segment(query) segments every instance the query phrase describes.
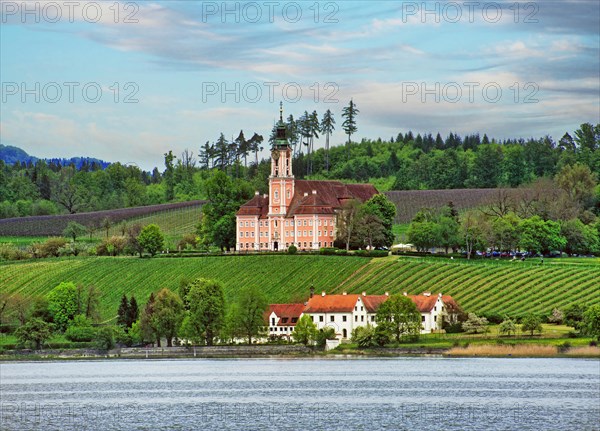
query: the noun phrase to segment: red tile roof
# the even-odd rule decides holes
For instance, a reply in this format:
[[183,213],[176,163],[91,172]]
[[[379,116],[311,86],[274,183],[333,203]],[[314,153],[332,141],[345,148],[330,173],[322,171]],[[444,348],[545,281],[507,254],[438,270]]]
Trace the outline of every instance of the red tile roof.
[[237,213],[237,215],[265,216],[267,215],[269,202],[268,197],[264,197],[261,195],[255,195],[252,199],[241,206]]
[[452,296],[448,295],[442,295],[442,300],[446,309],[446,313],[451,314],[462,313],[463,311],[462,309],[454,299]]
[[368,312],[372,313],[376,313],[380,305],[390,297],[387,295],[365,295],[367,296],[362,296],[362,300]]
[[[305,304],[301,303],[294,303],[290,304],[270,304],[268,309],[264,314],[266,321],[273,312],[280,318],[278,326],[295,326],[297,322],[292,322],[292,318],[298,319],[303,312],[305,308]],[[288,322],[284,324],[281,321],[282,318],[288,318]]]
[[[287,217],[291,217],[296,214],[307,214],[307,207],[313,206],[318,208],[321,211],[327,209],[328,213],[332,213],[334,209],[341,208],[345,200],[352,199],[356,199],[363,202],[369,199],[379,192],[372,184],[346,184],[336,181],[296,180],[294,187],[294,195],[288,211]],[[308,199],[313,195],[313,191],[316,191],[316,198]],[[307,196],[303,196],[306,192]]]
[[316,295],[309,299],[309,300],[304,311],[306,313],[323,313],[346,312],[352,312],[357,302],[359,295],[355,294],[350,294],[346,295]]

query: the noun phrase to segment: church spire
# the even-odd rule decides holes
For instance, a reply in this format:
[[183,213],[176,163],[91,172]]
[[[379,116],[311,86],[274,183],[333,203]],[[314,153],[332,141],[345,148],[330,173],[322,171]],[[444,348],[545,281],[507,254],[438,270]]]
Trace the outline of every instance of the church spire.
[[283,123],[283,105],[281,100],[280,103],[280,123]]

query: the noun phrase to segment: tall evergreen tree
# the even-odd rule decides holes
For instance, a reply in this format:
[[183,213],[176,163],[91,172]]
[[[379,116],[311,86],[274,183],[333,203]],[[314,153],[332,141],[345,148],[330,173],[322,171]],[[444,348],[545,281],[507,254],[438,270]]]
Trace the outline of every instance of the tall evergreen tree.
[[360,112],[357,108],[352,99],[349,104],[349,105],[343,109],[342,113],[342,117],[346,119],[344,121],[342,124],[344,131],[348,136],[347,151],[347,159],[349,160],[350,156],[350,152],[351,138],[352,134],[357,132],[356,119],[357,114]]
[[332,113],[330,109],[328,109],[324,114],[320,124],[321,132],[325,134],[326,139],[325,148],[325,170],[329,173],[329,150],[330,142],[329,140],[331,135],[335,129],[335,120]]

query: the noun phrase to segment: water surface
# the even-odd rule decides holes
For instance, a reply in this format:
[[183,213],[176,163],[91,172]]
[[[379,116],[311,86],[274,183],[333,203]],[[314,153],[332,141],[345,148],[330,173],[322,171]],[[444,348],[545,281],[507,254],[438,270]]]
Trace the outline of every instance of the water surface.
[[12,363],[0,364],[1,423],[1,430],[341,430],[596,430],[600,429],[600,361],[572,359],[413,358],[345,359],[132,360]]

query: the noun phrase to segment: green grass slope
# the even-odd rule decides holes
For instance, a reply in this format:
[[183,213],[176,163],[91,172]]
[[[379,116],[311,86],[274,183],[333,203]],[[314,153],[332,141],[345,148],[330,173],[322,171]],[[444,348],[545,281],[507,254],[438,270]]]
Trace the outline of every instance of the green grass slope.
[[63,280],[86,285],[94,284],[102,291],[101,312],[104,319],[114,318],[121,295],[135,295],[139,303],[145,303],[150,293],[164,287],[176,290],[182,277],[193,278],[202,277],[219,279],[225,285],[227,300],[233,300],[237,290],[246,285],[256,285],[263,289],[270,302],[304,301],[312,284],[318,294],[323,290],[329,293],[359,293],[365,291],[370,294],[406,292],[416,294],[426,291],[452,294],[466,311],[519,315],[531,312],[548,313],[554,308],[577,302],[589,305],[600,304],[600,262],[596,259],[578,261],[556,260],[539,265],[535,262],[470,262],[462,260],[402,258],[394,257],[379,259],[333,256],[250,255],[221,257],[140,259],[136,258],[89,258],[53,259],[0,264],[0,291],[34,296],[46,294]]

